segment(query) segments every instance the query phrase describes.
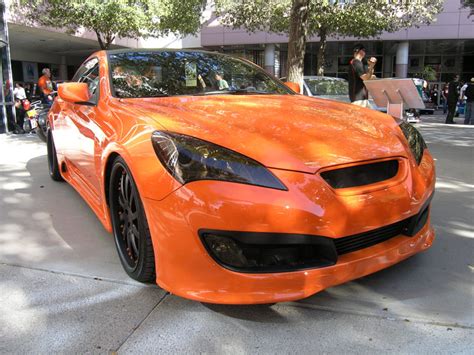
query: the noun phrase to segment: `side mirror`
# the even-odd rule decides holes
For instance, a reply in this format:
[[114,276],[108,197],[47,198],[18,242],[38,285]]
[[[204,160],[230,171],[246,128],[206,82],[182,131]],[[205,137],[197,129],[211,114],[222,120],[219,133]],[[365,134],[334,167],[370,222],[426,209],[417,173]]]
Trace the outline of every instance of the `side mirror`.
[[293,82],[285,82],[284,84],[289,88],[295,92],[299,94],[300,92],[300,84]]
[[59,86],[58,90],[58,94],[60,98],[67,102],[75,103],[79,103],[88,102],[90,98],[88,86],[86,83],[70,82],[72,83],[64,83]]

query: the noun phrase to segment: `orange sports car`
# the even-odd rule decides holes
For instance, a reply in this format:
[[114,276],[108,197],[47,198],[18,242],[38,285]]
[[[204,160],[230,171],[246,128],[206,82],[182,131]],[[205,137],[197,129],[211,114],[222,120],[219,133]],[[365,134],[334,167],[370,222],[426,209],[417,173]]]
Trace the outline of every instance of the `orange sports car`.
[[429,222],[430,204],[435,182],[434,161],[422,137],[414,127],[382,113],[352,105],[298,95],[287,86],[249,62],[221,54],[202,51],[140,50],[99,51],[84,62],[71,82],[62,84],[49,116],[48,159],[50,175],[55,180],[67,180],[87,202],[108,231],[113,233],[120,260],[126,272],[135,280],[153,282],[176,295],[205,302],[234,304],[267,303],[301,299],[327,288],[378,271],[430,247],[434,239],[434,231]]

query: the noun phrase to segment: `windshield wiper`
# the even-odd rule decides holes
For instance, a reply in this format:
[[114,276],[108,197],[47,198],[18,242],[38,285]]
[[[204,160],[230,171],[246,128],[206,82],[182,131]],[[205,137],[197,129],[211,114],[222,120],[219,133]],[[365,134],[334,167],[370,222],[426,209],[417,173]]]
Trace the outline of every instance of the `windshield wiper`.
[[242,89],[234,89],[236,90],[231,90],[228,92],[229,94],[242,95],[248,94],[253,95],[251,94],[259,95],[270,94],[274,94],[269,92],[263,91],[254,90]]
[[269,95],[274,94],[269,92],[263,91],[252,90],[242,89],[235,89],[233,90],[225,90],[211,91],[193,94],[193,96],[197,96],[216,95],[265,95],[265,94]]
[[210,91],[206,92],[194,93],[193,96],[197,96],[214,95],[218,95],[227,94],[227,91]]

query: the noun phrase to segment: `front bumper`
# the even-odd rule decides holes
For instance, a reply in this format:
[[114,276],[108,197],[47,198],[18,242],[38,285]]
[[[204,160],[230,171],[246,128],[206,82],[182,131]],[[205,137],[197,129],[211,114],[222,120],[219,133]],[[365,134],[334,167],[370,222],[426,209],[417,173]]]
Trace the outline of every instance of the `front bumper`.
[[340,256],[335,265],[319,268],[287,272],[263,273],[245,273],[232,271],[218,264],[209,254],[199,237],[198,231],[202,229],[271,233],[290,233],[338,238],[372,230],[417,215],[432,194],[435,182],[433,159],[427,150],[419,167],[412,163],[401,180],[395,183],[379,184],[376,189],[340,194],[334,192],[319,176],[286,171],[272,170],[288,187],[290,191],[281,191],[246,185],[215,181],[200,181],[187,184],[160,201],[144,198],[144,203],[155,251],[157,284],[176,295],[204,302],[234,304],[271,303],[301,299],[325,289],[372,273],[394,264],[430,247],[434,239],[434,232],[430,224],[429,216],[422,229],[411,237],[400,235],[378,244]]

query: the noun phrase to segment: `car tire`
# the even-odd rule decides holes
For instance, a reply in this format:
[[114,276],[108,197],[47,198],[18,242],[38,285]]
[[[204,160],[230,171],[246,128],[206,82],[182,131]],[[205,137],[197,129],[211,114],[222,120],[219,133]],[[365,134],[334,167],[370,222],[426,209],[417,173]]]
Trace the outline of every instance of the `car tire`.
[[54,140],[51,131],[48,131],[47,148],[48,168],[51,179],[55,181],[62,181],[64,180],[62,176],[61,177],[60,169],[57,158],[57,155],[55,147]]
[[38,126],[35,131],[36,131],[37,136],[39,137],[41,141],[46,142],[47,142],[47,137],[44,131],[43,132],[43,128],[38,125]]
[[120,260],[124,269],[129,276],[134,279],[141,282],[155,282],[155,263],[154,252],[149,229],[144,209],[135,183],[132,175],[128,167],[125,162],[121,157],[117,157],[113,163],[110,176],[109,187],[109,202],[113,233]]

